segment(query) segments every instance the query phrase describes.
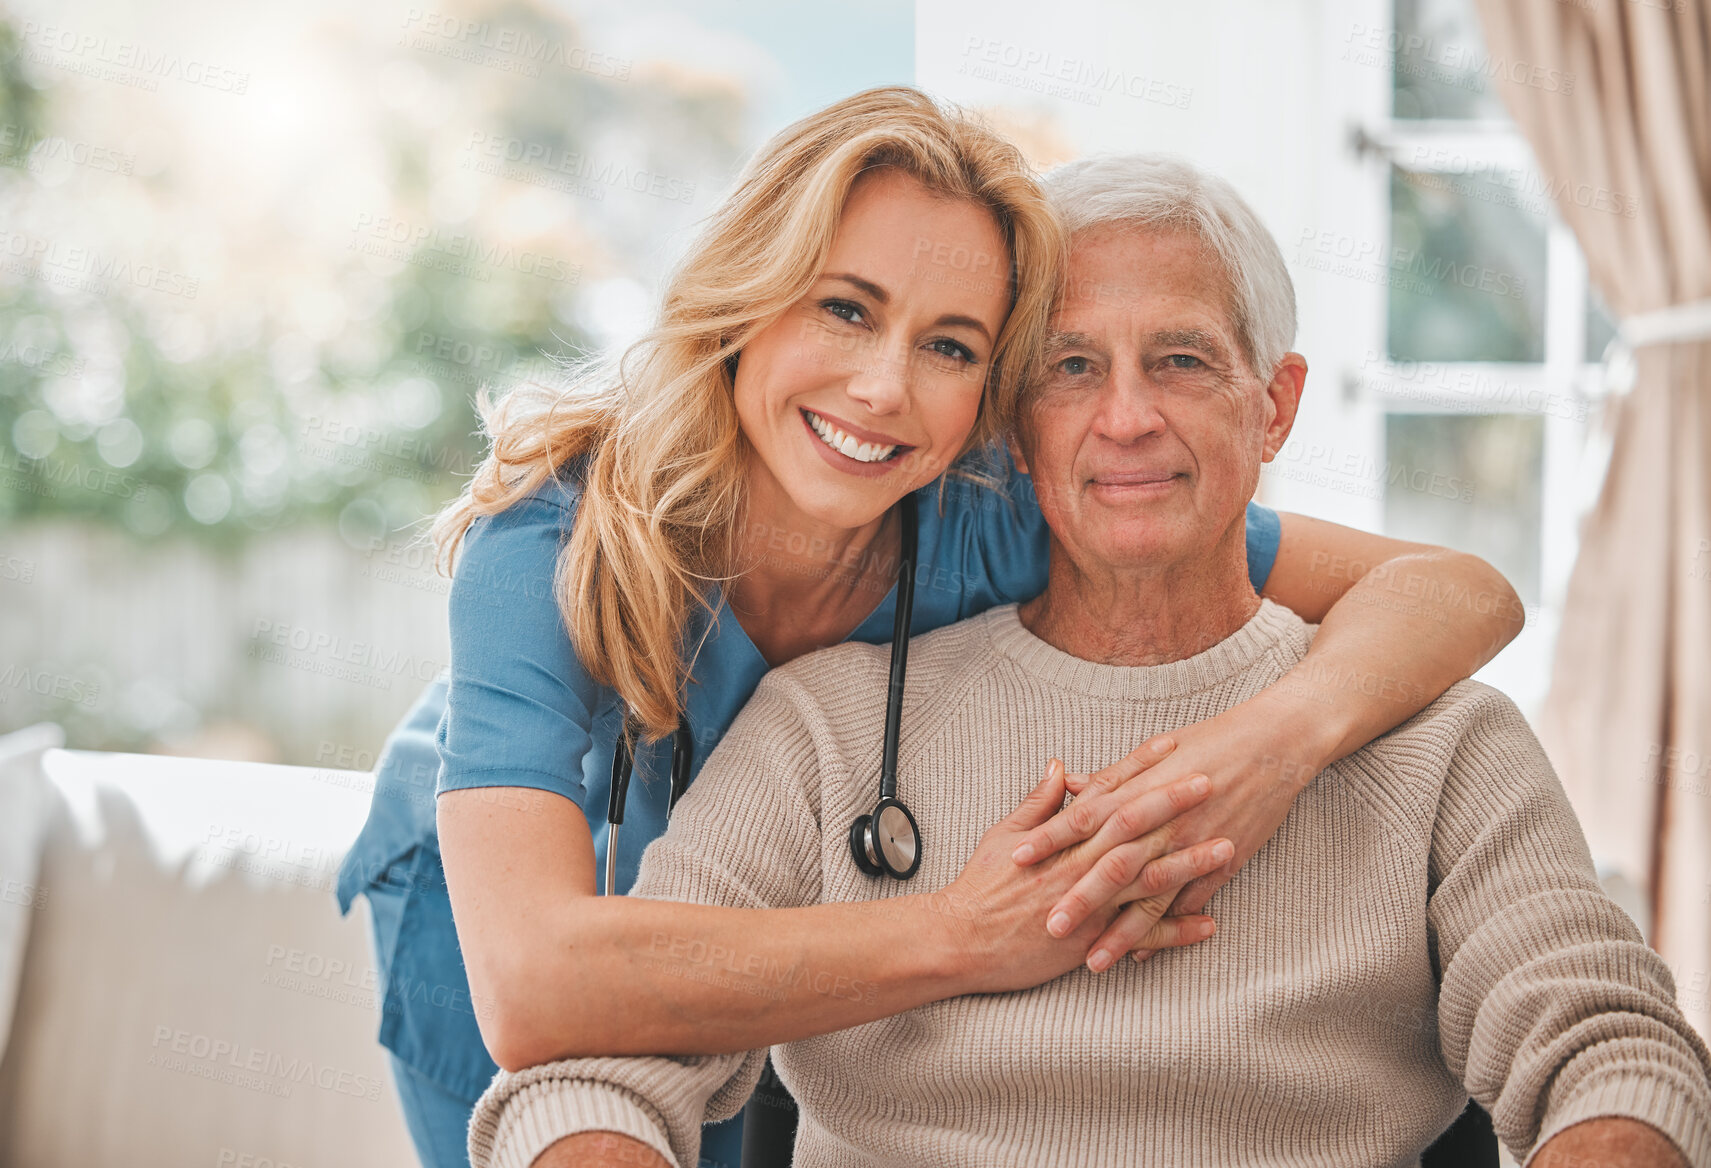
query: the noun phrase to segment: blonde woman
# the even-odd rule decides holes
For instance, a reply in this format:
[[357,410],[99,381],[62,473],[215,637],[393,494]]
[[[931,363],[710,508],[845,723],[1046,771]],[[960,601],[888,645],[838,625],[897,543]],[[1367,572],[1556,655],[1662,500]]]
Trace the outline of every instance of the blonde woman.
[[[1063,263],[1064,238],[1020,154],[1000,137],[906,87],[865,91],[788,127],[763,147],[668,283],[656,326],[619,360],[582,368],[568,388],[523,390],[482,409],[492,451],[434,533],[453,564],[450,673],[425,693],[382,754],[371,817],[340,874],[341,905],[368,893],[386,998],[381,1027],[417,1150],[432,1168],[464,1164],[468,1114],[494,1072],[575,1055],[735,1052],[844,1028],[967,991],[974,954],[1002,951],[1015,989],[1061,974],[1047,918],[1095,880],[1088,848],[1071,848],[1043,863],[986,865],[961,880],[978,915],[928,896],[770,911],[595,896],[613,832],[606,821],[615,745],[627,720],[636,728],[635,769],[610,892],[628,889],[644,846],[664,829],[674,744],[694,775],[767,669],[842,640],[889,642],[896,608],[902,500],[915,495],[919,526],[912,633],[925,632],[1043,589],[1049,545],[1038,503],[999,445],[1042,340]],[[1487,660],[1517,632],[1515,594],[1484,562],[1249,506],[1247,537],[1252,585],[1323,628],[1299,669],[1253,700],[1112,763],[1115,778],[1147,770],[1159,794],[1108,853],[1137,876],[1100,907],[1111,925],[1087,948],[1090,967],[1211,935],[1197,908],[1278,827],[1296,791],[1319,769],[1397,725]],[[1483,598],[1448,625],[1373,602],[1404,569],[1447,594]],[[706,1130],[702,1161],[737,1167],[741,1117]],[[1330,706],[1304,701],[1299,680],[1351,677]],[[777,993],[748,995],[731,971],[773,970]],[[1032,827],[1057,809],[1022,806],[1015,820]],[[903,715],[903,741],[932,732]]]

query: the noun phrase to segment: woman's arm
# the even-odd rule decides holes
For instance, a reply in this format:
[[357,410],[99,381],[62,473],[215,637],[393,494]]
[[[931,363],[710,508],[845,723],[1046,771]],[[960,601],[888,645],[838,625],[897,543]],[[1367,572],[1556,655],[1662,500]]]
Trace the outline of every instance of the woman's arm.
[[[1143,838],[1112,850],[1139,876],[1077,931],[1056,940],[1039,927],[1047,909],[1105,854],[1084,846],[1024,871],[1008,860],[1021,835],[1059,810],[1067,791],[1057,765],[1014,813],[989,830],[959,879],[942,892],[861,903],[751,909],[594,894],[594,851],[587,819],[573,802],[557,794],[520,786],[446,791],[437,800],[439,838],[456,925],[482,1036],[494,1060],[507,1071],[565,1058],[605,1055],[718,1054],[752,1049],[854,1026],[958,994],[1028,988],[1075,968],[1120,906],[1150,896],[1146,912],[1158,924],[1148,944],[1184,945],[1210,936],[1210,920],[1189,916],[1159,920],[1181,886],[1227,860],[1228,841],[1209,840],[1177,853],[1164,826],[1207,796],[1207,785],[1183,781],[1158,787],[1135,810]],[[1126,773],[1138,773],[1157,756],[1135,754]]]
[[[1024,839],[1045,855],[1083,838],[1109,847],[1120,833],[1113,809],[1156,784],[1203,772],[1212,779],[1214,797],[1175,824],[1184,842],[1215,835],[1233,840],[1237,851],[1230,865],[1185,887],[1170,912],[1196,912],[1277,831],[1297,795],[1318,771],[1406,721],[1457,682],[1470,676],[1513,640],[1525,623],[1525,608],[1504,577],[1479,557],[1375,535],[1285,512],[1278,555],[1262,594],[1321,626],[1303,660],[1257,696],[1217,716],[1170,733],[1177,749],[1131,790],[1112,780],[1093,783],[1072,775],[1071,788],[1097,801],[1083,822],[1062,814]],[[1126,910],[1095,948],[1144,959],[1152,951],[1141,942],[1151,924],[1140,905]],[[1108,881],[1097,867],[1057,907],[1076,928],[1094,905],[1103,904]]]
[[[601,694],[567,638],[551,582],[564,537],[574,520],[575,490],[566,486],[471,524],[449,598],[453,669],[437,802],[438,842],[478,1024],[494,1061],[509,1069],[564,1057],[607,1054],[725,1053],[849,1026],[970,989],[1029,987],[1078,964],[1092,936],[1060,966],[1069,947],[1048,937],[1036,922],[1092,861],[1038,881],[1009,864],[1007,848],[984,873],[964,873],[957,902],[903,897],[885,918],[847,907],[765,910],[715,909],[630,898],[596,898],[590,822],[574,801]],[[1157,836],[1112,856],[1137,870],[1139,895],[1156,898],[1217,865],[1202,848],[1182,861],[1153,862],[1173,848]],[[767,970],[811,969],[817,979],[780,1003],[696,978],[709,965],[752,961]],[[1199,920],[1165,921],[1149,944],[1182,944],[1198,938]],[[982,911],[979,929],[956,918],[957,906],[1013,895],[1010,909]],[[410,1010],[429,1010],[455,987],[429,987],[433,995],[410,996]],[[1017,951],[1001,961],[980,960],[1002,941]],[[400,945],[424,943],[407,934]]]
[[1324,718],[1320,767],[1343,757],[1407,720],[1452,686],[1488,663],[1520,633],[1526,618],[1524,606],[1504,576],[1479,557],[1434,546],[1401,541],[1302,516],[1284,513],[1278,558],[1262,594],[1321,627],[1306,657],[1274,687],[1302,713]]

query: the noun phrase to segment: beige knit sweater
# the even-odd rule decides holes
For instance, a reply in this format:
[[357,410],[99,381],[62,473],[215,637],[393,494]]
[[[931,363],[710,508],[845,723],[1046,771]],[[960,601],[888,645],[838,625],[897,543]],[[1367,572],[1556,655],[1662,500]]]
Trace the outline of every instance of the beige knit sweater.
[[[947,999],[880,1021],[773,1049],[776,1069],[803,1108],[795,1152],[798,1168],[886,1165],[1410,1165],[1473,1095],[1492,1113],[1499,1136],[1519,1156],[1562,1128],[1595,1115],[1631,1115],[1668,1133],[1694,1165],[1711,1165],[1711,1055],[1676,1008],[1671,974],[1619,908],[1601,893],[1580,828],[1538,743],[1511,701],[1490,687],[1464,681],[1402,727],[1315,776],[1274,837],[1209,904],[1220,930],[1212,940],[1095,974],[1083,968],[1028,991]],[[985,830],[1017,805],[1056,754],[1074,771],[1099,769],[1150,735],[1201,720],[1252,696],[1304,656],[1313,629],[1268,601],[1248,624],[1204,654],[1153,668],[1106,667],[1075,659],[1031,635],[1009,605],[913,641],[899,771],[900,793],[920,821],[925,859],[912,882],[870,878],[854,869],[847,840],[851,818],[871,807],[878,780],[887,649],[850,643],[800,659],[764,679],[643,861],[635,895],[749,907],[869,900],[939,889],[955,878]],[[473,1168],[524,1168],[557,1138],[583,1129],[628,1132],[683,1166],[697,1163],[700,1123],[733,1115],[754,1087],[765,1052],[746,1055],[568,1060],[497,1077],[476,1110],[469,1135]],[[660,954],[683,974],[759,994],[785,972],[691,950]]]

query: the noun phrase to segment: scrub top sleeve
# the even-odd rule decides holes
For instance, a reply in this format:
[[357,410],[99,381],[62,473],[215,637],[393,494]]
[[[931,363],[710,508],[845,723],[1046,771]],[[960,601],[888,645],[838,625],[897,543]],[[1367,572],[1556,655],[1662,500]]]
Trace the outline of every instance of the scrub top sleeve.
[[1246,548],[1250,581],[1256,593],[1263,591],[1276,560],[1280,544],[1281,528],[1278,513],[1270,508],[1251,501],[1247,506],[1246,527]]
[[574,509],[537,493],[498,514],[476,519],[465,534],[449,597],[451,654],[447,709],[437,732],[441,763],[437,792],[475,787],[522,786],[557,792],[582,806],[586,794],[581,764],[591,745],[591,726],[602,692],[580,664],[562,620],[552,583],[560,549],[574,522]]

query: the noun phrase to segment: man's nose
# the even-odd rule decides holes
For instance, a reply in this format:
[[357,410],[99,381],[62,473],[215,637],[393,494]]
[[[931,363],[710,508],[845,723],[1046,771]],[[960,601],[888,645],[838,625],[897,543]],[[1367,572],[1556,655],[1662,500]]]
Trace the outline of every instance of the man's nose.
[[1161,433],[1165,428],[1165,421],[1157,403],[1158,390],[1137,370],[1123,370],[1108,379],[1102,391],[1095,420],[1095,430],[1101,436],[1120,443],[1131,443],[1141,438]]

